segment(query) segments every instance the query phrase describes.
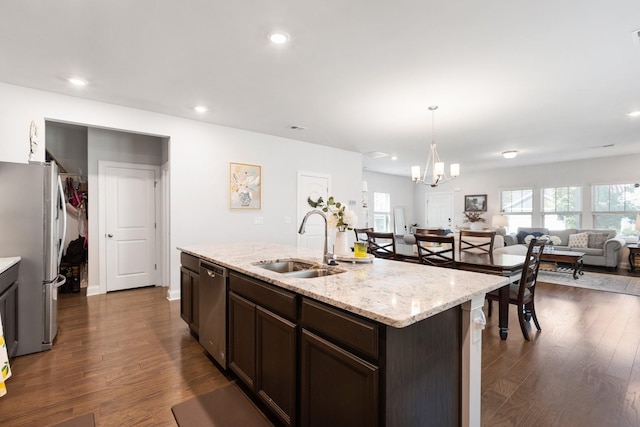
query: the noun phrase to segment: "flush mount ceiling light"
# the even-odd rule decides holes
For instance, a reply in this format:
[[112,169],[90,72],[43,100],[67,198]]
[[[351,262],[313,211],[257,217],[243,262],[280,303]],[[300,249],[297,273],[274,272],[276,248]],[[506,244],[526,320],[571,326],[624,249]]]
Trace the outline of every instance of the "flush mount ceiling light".
[[[411,169],[412,180],[417,184],[419,183],[435,187],[440,184],[460,176],[460,164],[450,164],[450,178],[445,171],[445,164],[440,159],[436,150],[435,137],[435,111],[439,106],[430,106],[429,109],[432,113],[432,141],[430,145],[427,161],[425,167],[424,174],[421,178],[420,167],[414,165]],[[432,172],[431,180],[427,181],[427,177],[429,173],[430,167]]]
[[274,32],[269,35],[269,39],[272,43],[277,44],[283,44],[287,43],[290,39],[290,37],[287,33],[281,32]]
[[506,159],[512,159],[516,157],[518,153],[518,151],[512,150],[508,151],[506,151],[502,152],[502,156]]
[[199,113],[203,113],[207,111],[207,108],[205,106],[199,105],[194,107],[194,110]]
[[85,86],[89,83],[85,80],[77,77],[71,77],[67,79],[68,82],[76,86]]

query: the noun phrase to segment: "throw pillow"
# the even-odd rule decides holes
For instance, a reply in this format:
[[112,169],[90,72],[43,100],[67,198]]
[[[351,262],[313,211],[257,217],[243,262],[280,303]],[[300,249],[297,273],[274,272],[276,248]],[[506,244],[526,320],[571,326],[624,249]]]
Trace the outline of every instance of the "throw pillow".
[[525,231],[519,231],[516,236],[519,244],[524,244],[525,242],[524,240],[526,236],[530,234],[529,232]]
[[587,248],[588,246],[588,233],[577,233],[569,236],[569,247],[576,248]]
[[608,233],[588,233],[588,248],[590,248],[603,249],[604,245],[604,244],[608,238]]

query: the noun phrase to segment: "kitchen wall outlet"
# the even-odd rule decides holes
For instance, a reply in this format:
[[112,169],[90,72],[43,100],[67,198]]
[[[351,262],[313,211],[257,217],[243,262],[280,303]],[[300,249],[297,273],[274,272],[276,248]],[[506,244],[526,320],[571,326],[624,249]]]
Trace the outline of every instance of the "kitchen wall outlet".
[[257,216],[255,217],[254,218],[254,224],[259,225],[264,223],[263,217],[261,216]]
[[356,205],[356,201],[354,200],[349,200],[348,203],[349,206],[354,206]]

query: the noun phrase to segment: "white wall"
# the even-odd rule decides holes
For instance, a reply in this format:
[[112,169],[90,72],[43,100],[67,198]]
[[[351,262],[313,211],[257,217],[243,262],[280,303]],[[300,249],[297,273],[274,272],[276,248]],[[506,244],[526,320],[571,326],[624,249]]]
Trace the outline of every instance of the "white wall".
[[[203,243],[259,240],[277,242],[295,245],[298,224],[284,222],[284,217],[297,218],[296,199],[297,170],[305,170],[332,175],[332,194],[340,200],[361,200],[362,160],[361,154],[311,144],[154,113],[14,86],[0,83],[0,99],[5,100],[0,108],[0,156],[6,161],[28,161],[28,136],[29,124],[32,119],[39,123],[41,131],[40,140],[44,142],[44,120],[48,119],[108,129],[114,129],[169,138],[170,189],[171,197],[170,220],[171,282],[170,297],[179,297],[179,254],[175,247]],[[262,209],[258,211],[230,211],[228,200],[228,183],[229,161],[262,165]],[[254,225],[255,217],[262,217],[263,224]],[[44,160],[42,149],[34,159]]]
[[[363,174],[363,180],[367,182],[368,191],[367,196],[367,200],[369,215],[369,225],[373,227],[374,197],[374,192],[389,193],[391,198],[391,204],[392,214],[394,207],[404,206],[406,213],[406,222],[407,226],[416,222],[414,198],[413,187],[416,185],[408,178],[398,176],[365,171]],[[364,218],[360,220],[360,214],[359,219],[360,227],[364,227]],[[360,196],[358,206],[361,206],[361,198]]]

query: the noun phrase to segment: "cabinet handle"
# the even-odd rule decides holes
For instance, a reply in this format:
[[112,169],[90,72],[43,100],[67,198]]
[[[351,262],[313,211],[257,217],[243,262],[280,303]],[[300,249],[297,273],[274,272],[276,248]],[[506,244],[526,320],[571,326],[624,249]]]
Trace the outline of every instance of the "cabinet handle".
[[208,276],[213,278],[214,276],[215,278],[215,272],[211,271],[212,270],[207,270],[207,272]]

